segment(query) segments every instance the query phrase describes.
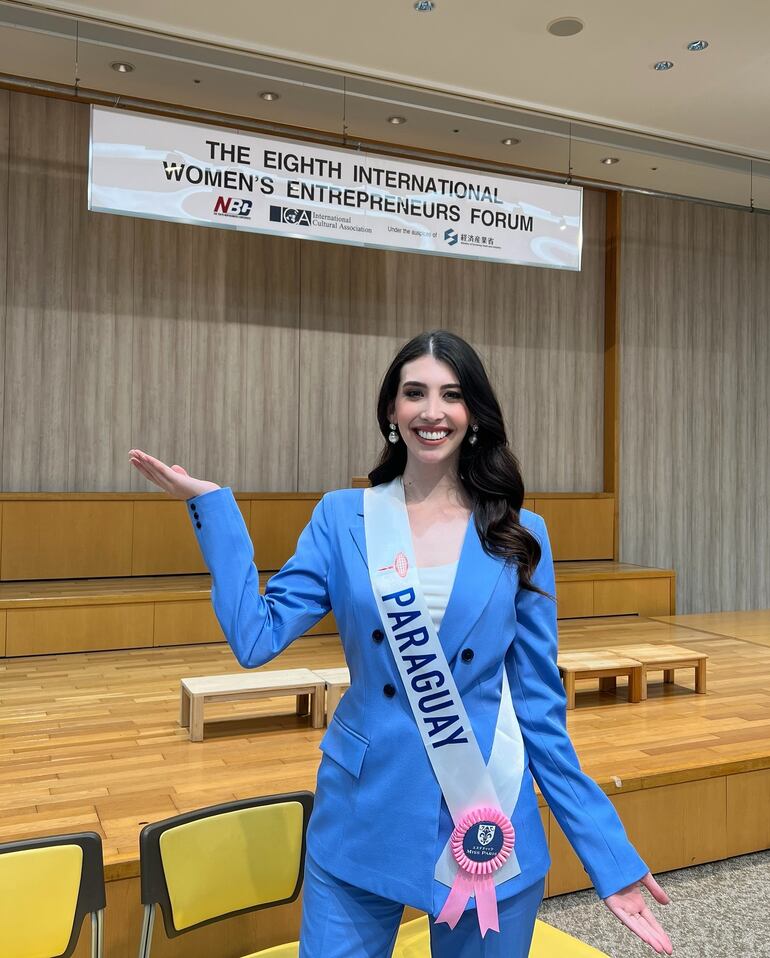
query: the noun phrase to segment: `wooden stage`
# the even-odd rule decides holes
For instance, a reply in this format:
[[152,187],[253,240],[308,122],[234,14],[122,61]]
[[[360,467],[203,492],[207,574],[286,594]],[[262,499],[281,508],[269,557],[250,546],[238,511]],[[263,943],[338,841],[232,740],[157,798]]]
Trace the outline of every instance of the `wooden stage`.
[[[0,661],[0,841],[75,830],[97,830],[104,838],[108,883],[107,938],[109,955],[135,955],[139,922],[137,837],[142,824],[207,804],[249,796],[314,787],[322,731],[310,728],[308,719],[292,714],[293,700],[214,705],[203,743],[191,743],[179,723],[179,680],[186,676],[240,671],[227,646],[200,645],[8,659]],[[663,685],[662,674],[651,675],[648,700],[630,706],[623,688],[615,696],[593,689],[594,683],[578,684],[577,708],[568,714],[568,727],[585,770],[611,795],[633,841],[655,872],[770,847],[770,611],[650,619],[629,617],[560,620],[560,644],[565,650],[646,642],[689,646],[709,654],[708,695],[693,694],[693,671],[677,673],[677,685]],[[199,931],[167,944],[157,930],[155,955],[235,955],[297,936],[297,905]],[[586,886],[586,876],[544,803],[542,809],[553,860],[546,890],[550,896]],[[304,637],[266,668],[331,667],[344,664],[337,637]],[[88,954],[82,936],[77,956]]]

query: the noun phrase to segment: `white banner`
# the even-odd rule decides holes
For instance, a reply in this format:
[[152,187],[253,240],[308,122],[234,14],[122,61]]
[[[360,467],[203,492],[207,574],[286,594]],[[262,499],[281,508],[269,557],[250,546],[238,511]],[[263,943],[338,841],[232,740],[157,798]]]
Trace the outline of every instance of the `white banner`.
[[582,194],[581,188],[388,159],[371,153],[328,148],[96,106],[92,107],[89,176],[89,209],[201,225],[238,229],[338,243],[573,270],[580,270]]

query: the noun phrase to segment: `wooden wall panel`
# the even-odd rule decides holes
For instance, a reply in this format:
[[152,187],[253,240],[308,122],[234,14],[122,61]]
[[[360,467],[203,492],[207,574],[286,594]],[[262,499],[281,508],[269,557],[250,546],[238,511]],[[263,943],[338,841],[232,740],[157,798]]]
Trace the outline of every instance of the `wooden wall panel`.
[[304,244],[298,240],[251,235],[249,239],[247,270],[249,308],[246,363],[247,399],[244,418],[247,457],[245,474],[231,483],[234,487],[254,491],[293,491],[314,486],[298,486],[298,465],[302,451],[298,444],[301,370],[300,363],[300,251]]
[[228,486],[246,472],[246,453],[247,437],[243,422],[249,367],[243,360],[247,353],[248,317],[248,285],[242,281],[247,274],[248,252],[248,236],[237,231],[200,228],[191,231],[192,255],[192,310],[190,450],[188,472]]
[[727,837],[728,853],[732,856],[770,848],[770,815],[765,813],[770,807],[770,768],[732,775],[727,778]]
[[0,572],[4,580],[71,578],[131,575],[132,503],[116,501],[19,500],[4,502]]
[[150,647],[153,643],[153,603],[128,605],[88,606],[33,610],[7,610],[6,643],[6,656],[44,655],[69,652]]
[[561,491],[596,491],[602,488],[603,358],[604,194],[584,191],[584,266],[579,274],[494,264],[487,265],[487,337],[492,377],[506,419],[510,444],[519,458],[527,488]]
[[155,603],[153,637],[153,646],[159,646],[201,644],[225,641],[225,637],[219,625],[208,597],[204,600],[161,602]]
[[675,568],[678,573],[677,609],[685,613],[761,608],[770,604],[767,530],[770,525],[766,415],[770,361],[767,329],[768,217],[692,203],[630,195],[623,200],[623,294],[621,324],[621,560],[650,566]]
[[348,407],[351,412],[345,425],[350,431],[347,471],[348,483],[353,475],[366,475],[374,466],[386,442],[377,425],[376,404],[382,379],[398,349],[408,336],[399,324],[398,295],[405,254],[374,250],[353,250],[350,283],[350,362],[348,374]]
[[0,613],[0,657],[4,657],[6,654],[6,632],[7,614],[5,610],[1,610]]
[[129,217],[92,213],[87,210],[87,170],[89,131],[89,112],[78,108],[75,113],[75,164],[77,172],[73,217],[73,306],[72,310],[69,405],[70,436],[67,490],[109,491],[115,488],[127,488],[131,470],[127,453],[133,444],[131,427],[132,367],[134,232],[136,220]]
[[313,498],[282,499],[279,504],[271,500],[252,500],[250,515],[247,526],[255,550],[255,562],[259,571],[273,571],[279,569],[294,552],[299,535],[310,520],[311,514],[319,499]]
[[2,486],[4,490],[62,490],[67,488],[69,451],[69,413],[71,312],[73,255],[74,127],[76,104],[60,100],[12,92],[10,96],[10,167],[14,172],[14,184],[8,195],[8,250],[5,355],[3,462]]
[[131,575],[155,575],[206,572],[206,568],[184,504],[174,499],[137,502],[133,503],[133,534],[131,558]]
[[[137,218],[134,233],[134,299],[135,309],[132,356],[132,446],[142,448],[172,464],[190,464],[191,431],[197,426],[191,419],[191,303],[192,257],[194,227]],[[145,479],[132,469],[130,484],[132,491],[148,488]]]
[[[711,779],[638,790],[615,795],[611,800],[621,819],[630,840],[654,873],[725,858],[728,853],[726,830],[726,785],[724,776]],[[550,825],[550,850],[553,862],[549,877],[549,894],[554,895],[590,887],[590,880],[552,813]]]
[[352,438],[347,420],[366,414],[358,408],[351,409],[348,398],[348,383],[351,365],[350,306],[350,283],[352,251],[350,247],[308,242],[302,249],[301,287],[302,305],[299,357],[299,394],[300,398],[298,444],[299,455],[297,489],[302,490],[338,488],[349,485],[348,465]]
[[558,561],[590,559],[611,560],[613,555],[614,515],[614,498],[568,499],[550,498],[536,498],[534,511],[542,516],[546,523],[554,557]]
[[[2,360],[5,358],[7,289],[6,282],[7,271],[8,233],[8,173],[10,126],[10,93],[6,90],[0,90],[0,223],[7,224],[5,229],[0,228],[0,342],[3,352]],[[3,461],[4,457],[3,430],[3,414],[5,387],[5,376],[4,361],[0,362],[0,484],[4,473]]]
[[[568,491],[601,489],[601,364],[603,195],[585,192],[585,267],[580,274],[346,247],[89,213],[85,209],[88,106],[4,91],[0,103],[0,157],[5,129],[21,188],[11,194],[8,299],[10,307],[3,366],[8,378],[0,386],[0,401],[5,404],[0,488],[7,491],[141,491],[150,487],[127,463],[127,449],[134,445],[226,486],[263,491],[324,490],[348,484],[351,475],[370,471],[384,443],[377,430],[374,402],[380,380],[398,347],[417,332],[443,326],[469,338],[489,367],[528,486]],[[3,125],[3,103],[8,103],[13,123]]]

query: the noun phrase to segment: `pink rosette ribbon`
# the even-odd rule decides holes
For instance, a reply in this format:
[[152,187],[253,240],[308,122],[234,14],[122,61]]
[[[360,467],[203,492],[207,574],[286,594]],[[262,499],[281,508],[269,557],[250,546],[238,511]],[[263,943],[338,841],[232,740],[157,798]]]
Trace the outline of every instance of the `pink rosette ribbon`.
[[478,918],[482,939],[489,929],[500,932],[493,875],[510,856],[515,840],[514,828],[508,818],[499,810],[489,807],[484,807],[472,811],[463,816],[453,831],[450,841],[451,853],[460,867],[444,906],[435,922],[446,922],[453,930],[462,915],[469,898],[475,895]]

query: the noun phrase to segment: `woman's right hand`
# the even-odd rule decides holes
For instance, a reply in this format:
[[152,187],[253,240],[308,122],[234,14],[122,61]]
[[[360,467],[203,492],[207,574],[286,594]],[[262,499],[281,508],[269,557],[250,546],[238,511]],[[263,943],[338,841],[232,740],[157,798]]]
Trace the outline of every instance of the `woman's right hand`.
[[129,453],[129,461],[142,475],[172,497],[177,499],[184,500],[221,488],[216,483],[191,477],[184,468],[178,465],[169,466],[157,459],[138,449],[132,449]]

